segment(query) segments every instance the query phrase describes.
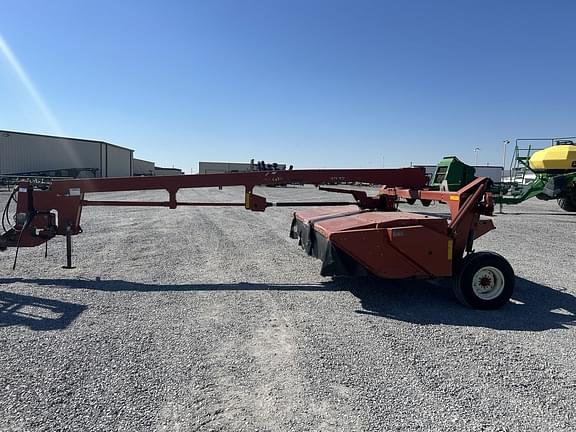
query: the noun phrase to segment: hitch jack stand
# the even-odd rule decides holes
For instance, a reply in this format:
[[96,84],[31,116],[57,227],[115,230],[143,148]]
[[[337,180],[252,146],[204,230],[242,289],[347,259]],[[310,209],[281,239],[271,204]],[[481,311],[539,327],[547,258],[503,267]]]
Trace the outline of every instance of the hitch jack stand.
[[62,266],[62,268],[67,269],[71,269],[75,268],[72,264],[72,242],[71,227],[69,224],[66,229],[66,257],[67,261],[66,266]]

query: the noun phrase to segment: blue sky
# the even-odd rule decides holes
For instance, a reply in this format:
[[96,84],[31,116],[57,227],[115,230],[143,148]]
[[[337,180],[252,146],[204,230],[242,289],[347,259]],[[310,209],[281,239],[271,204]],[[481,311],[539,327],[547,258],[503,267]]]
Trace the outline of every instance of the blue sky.
[[[1,0],[0,35],[6,44],[0,51],[0,129],[63,135],[102,140],[136,149],[136,157],[153,160],[162,165],[197,171],[199,160],[248,161],[252,158],[293,164],[297,168],[405,166],[413,163],[435,163],[446,154],[474,162],[474,148],[480,147],[479,163],[502,164],[503,139],[576,135],[576,2],[570,0],[540,1],[496,1],[242,0],[166,1]],[[14,58],[22,68],[17,72]]]

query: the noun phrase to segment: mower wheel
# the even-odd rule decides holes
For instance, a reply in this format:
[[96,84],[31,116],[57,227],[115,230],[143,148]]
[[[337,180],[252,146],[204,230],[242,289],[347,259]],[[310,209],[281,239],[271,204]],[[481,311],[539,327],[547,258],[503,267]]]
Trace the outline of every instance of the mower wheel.
[[454,291],[455,295],[460,302],[466,306],[476,309],[498,309],[507,303],[511,297],[514,289],[515,281],[515,277],[514,272],[507,260],[500,255],[492,252],[478,252],[469,254],[461,261],[459,271],[456,276],[456,280],[454,286]]
[[430,206],[432,201],[430,200],[423,199],[422,198],[421,203],[424,207],[428,207]]
[[416,199],[412,198],[407,198],[406,201],[409,205],[414,205],[416,201]]

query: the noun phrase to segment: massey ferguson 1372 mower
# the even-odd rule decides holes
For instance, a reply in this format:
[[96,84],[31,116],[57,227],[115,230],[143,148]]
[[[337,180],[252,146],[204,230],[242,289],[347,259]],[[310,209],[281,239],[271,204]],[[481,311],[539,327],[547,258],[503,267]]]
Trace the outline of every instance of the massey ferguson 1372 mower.
[[[456,297],[466,306],[482,309],[495,309],[507,303],[512,294],[515,280],[512,268],[504,258],[494,253],[473,251],[474,240],[494,228],[493,222],[480,216],[491,216],[494,208],[487,178],[478,178],[456,192],[427,190],[424,170],[420,168],[349,170],[303,170],[154,177],[103,178],[54,181],[46,186],[23,181],[15,188],[6,205],[2,218],[3,233],[0,237],[0,250],[15,247],[14,266],[20,247],[40,246],[57,235],[66,236],[67,268],[72,268],[72,235],[81,234],[80,219],[83,206],[161,206],[173,209],[179,206],[243,206],[248,210],[263,211],[270,206],[315,206],[319,208],[295,212],[290,233],[293,238],[297,238],[307,253],[322,260],[321,274],[327,276],[373,275],[388,279],[453,277]],[[254,186],[261,185],[312,184],[317,185],[356,182],[384,185],[375,196],[368,196],[365,191],[322,186],[321,190],[351,194],[353,202],[308,202],[268,203],[266,198],[253,193]],[[245,186],[245,203],[178,202],[176,198],[179,188]],[[169,201],[93,201],[85,199],[85,194],[99,192],[137,191],[143,190],[167,190]],[[413,201],[418,200],[425,204],[436,201],[446,204],[450,212],[450,217],[398,211],[397,205],[400,199]],[[15,215],[11,215],[11,205],[16,202]]]

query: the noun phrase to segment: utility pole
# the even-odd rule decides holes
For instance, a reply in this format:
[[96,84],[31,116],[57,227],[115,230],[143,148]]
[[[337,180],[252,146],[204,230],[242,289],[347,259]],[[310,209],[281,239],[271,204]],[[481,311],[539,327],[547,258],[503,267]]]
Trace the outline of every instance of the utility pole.
[[474,150],[475,154],[475,166],[479,165],[478,164],[478,159],[479,153],[481,149],[478,147],[477,146]]
[[[503,175],[504,177],[504,173],[506,165],[506,157],[507,145],[510,144],[510,140],[503,140],[504,149],[503,154]],[[499,193],[500,199],[499,208],[500,214],[503,214],[503,208],[502,197],[503,193],[502,186],[501,184],[499,187]],[[511,172],[509,172],[509,180],[511,176]],[[502,177],[501,182],[505,180]]]
[[503,166],[503,169],[505,169],[506,165],[506,161],[507,145],[510,144],[510,140],[503,140],[504,148]]

